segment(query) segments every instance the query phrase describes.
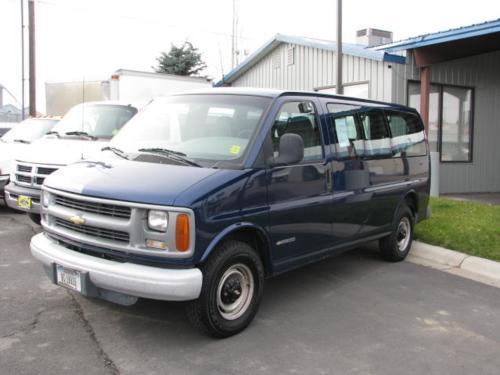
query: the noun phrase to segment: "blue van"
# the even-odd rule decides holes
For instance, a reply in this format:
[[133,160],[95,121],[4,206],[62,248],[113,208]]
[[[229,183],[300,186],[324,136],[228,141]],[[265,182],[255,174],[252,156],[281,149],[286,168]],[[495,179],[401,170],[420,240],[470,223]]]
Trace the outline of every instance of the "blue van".
[[43,265],[53,282],[89,297],[96,297],[124,305],[134,304],[139,297],[171,301],[187,301],[187,315],[195,325],[214,337],[226,337],[242,331],[255,317],[263,292],[264,279],[378,239],[382,258],[391,261],[403,261],[411,248],[414,224],[427,217],[430,181],[428,148],[421,118],[414,109],[397,105],[319,93],[223,88],[156,99],[128,123],[95,160],[83,161],[61,169],[45,179],[41,196],[43,233],[34,236],[31,242],[31,252]]

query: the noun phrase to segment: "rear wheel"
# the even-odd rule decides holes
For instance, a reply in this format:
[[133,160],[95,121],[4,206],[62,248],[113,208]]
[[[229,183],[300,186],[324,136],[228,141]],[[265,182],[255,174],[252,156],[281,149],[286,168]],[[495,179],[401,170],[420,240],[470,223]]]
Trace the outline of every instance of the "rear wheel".
[[409,207],[404,203],[398,210],[393,226],[393,232],[388,236],[381,239],[379,245],[381,254],[384,259],[390,261],[395,262],[404,260],[410,251],[413,239],[414,219],[413,214]]
[[245,329],[255,316],[263,293],[264,277],[264,271],[261,259],[253,248],[245,243],[237,241],[227,241],[221,245],[201,268],[203,275],[203,282],[201,294],[197,300],[189,302],[187,306],[187,315],[193,325],[214,337],[222,338],[231,336]]
[[29,213],[28,215],[29,217],[35,224],[40,225],[41,221],[41,216],[42,215],[38,214]]

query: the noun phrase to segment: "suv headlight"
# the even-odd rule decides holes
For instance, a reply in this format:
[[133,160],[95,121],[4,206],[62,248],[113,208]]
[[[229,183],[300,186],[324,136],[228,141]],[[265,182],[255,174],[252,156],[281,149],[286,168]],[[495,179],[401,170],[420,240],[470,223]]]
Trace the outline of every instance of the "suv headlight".
[[148,227],[153,230],[161,232],[166,232],[168,225],[168,213],[164,211],[154,210],[150,210],[148,213]]
[[50,199],[50,193],[47,191],[46,190],[42,190],[41,193],[41,200],[42,204],[44,207],[48,207]]

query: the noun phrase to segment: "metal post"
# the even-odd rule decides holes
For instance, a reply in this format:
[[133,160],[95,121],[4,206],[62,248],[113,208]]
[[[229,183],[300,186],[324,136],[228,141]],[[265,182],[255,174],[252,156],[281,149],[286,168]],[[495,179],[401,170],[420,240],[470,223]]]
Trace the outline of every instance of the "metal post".
[[342,73],[342,0],[337,0],[337,26],[336,49],[337,54],[336,57],[337,62],[336,81],[336,94],[343,94]]
[[36,64],[35,53],[36,50],[35,45],[35,21],[34,4],[34,0],[28,0],[29,26],[29,91],[30,111],[30,116],[34,117],[37,115],[36,106],[36,81],[35,62]]
[[420,68],[420,112],[425,128],[425,129],[428,136],[429,122],[429,114],[430,92],[430,66],[424,66]]
[[233,7],[232,28],[232,38],[231,59],[231,68],[233,69],[236,65],[236,40],[237,36],[236,35],[237,31],[236,10],[236,0],[233,0]]
[[21,0],[21,70],[22,68],[21,75],[21,119],[24,120],[25,118],[25,114],[24,110],[25,106],[25,68],[24,45],[24,27],[25,29],[24,22],[24,0]]

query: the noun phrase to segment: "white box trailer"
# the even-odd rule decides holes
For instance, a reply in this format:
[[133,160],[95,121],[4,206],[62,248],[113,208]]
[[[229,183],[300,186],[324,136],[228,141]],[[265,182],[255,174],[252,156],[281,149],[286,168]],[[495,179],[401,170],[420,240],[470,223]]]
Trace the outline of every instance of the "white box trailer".
[[110,79],[100,79],[65,82],[45,82],[46,96],[46,114],[54,116],[62,116],[72,107],[83,102],[109,100],[132,103],[137,106],[142,106],[157,96],[166,96],[178,92],[207,88],[212,86],[211,80],[201,77],[194,77],[120,69],[111,75]]

